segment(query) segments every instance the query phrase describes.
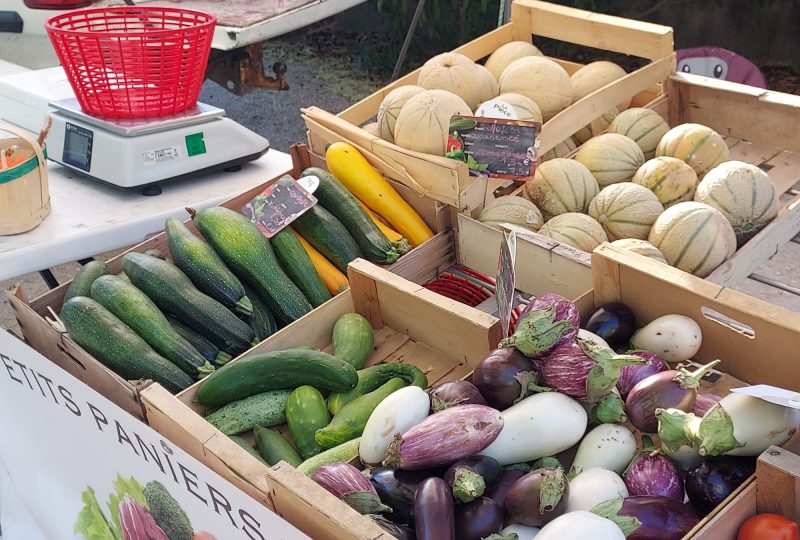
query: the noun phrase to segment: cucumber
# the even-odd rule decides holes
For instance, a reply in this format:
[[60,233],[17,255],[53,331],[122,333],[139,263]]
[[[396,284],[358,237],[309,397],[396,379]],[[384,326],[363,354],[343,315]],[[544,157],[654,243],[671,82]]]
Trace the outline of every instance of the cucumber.
[[309,209],[292,222],[292,227],[331,262],[335,265],[340,272],[346,274],[348,263],[362,256],[360,249],[343,224],[334,216],[318,204]]
[[222,304],[198,290],[184,273],[171,263],[139,253],[132,252],[123,256],[123,268],[133,284],[141,290],[163,311],[170,314],[197,332],[205,336],[221,349],[233,353],[242,352],[250,347],[254,339],[253,331],[248,325],[240,320]]
[[177,218],[167,218],[165,225],[165,232],[169,250],[175,265],[185,273],[199,290],[236,312],[249,316],[252,312],[252,305],[241,282],[226,266],[210,245],[200,238],[196,236]]
[[105,263],[97,260],[93,260],[81,267],[73,279],[66,292],[64,298],[64,302],[74,297],[79,296],[89,297],[92,283],[99,277],[110,273]]
[[217,366],[223,365],[232,359],[231,355],[221,350],[210,341],[185,325],[172,317],[167,317],[168,322],[172,326],[174,330],[190,343],[202,356]]
[[358,397],[374,390],[394,377],[402,378],[411,385],[426,389],[428,385],[426,375],[418,368],[411,364],[389,362],[368,367],[358,371],[358,382],[355,388],[347,392],[330,394],[327,401],[329,410],[335,416],[343,406]]
[[363,368],[367,360],[374,350],[374,333],[369,321],[358,313],[347,313],[338,318],[334,326],[332,335],[333,355],[347,362],[357,370]]
[[91,297],[107,309],[140,336],[158,353],[188,374],[197,379],[202,378],[214,371],[214,367],[186,340],[174,330],[157,306],[141,291],[129,282],[112,275],[105,275],[95,280],[91,287]]
[[286,407],[286,420],[288,428],[299,454],[303,459],[307,459],[321,452],[322,448],[315,442],[315,432],[328,425],[330,419],[324,398],[320,392],[312,386],[305,385],[295,389],[289,397]]
[[277,324],[273,315],[258,293],[253,290],[249,286],[245,285],[245,291],[252,304],[252,313],[246,320],[252,329],[256,340],[260,342],[272,335],[277,329]]
[[278,432],[270,429],[259,426],[255,426],[254,431],[256,446],[258,452],[270,467],[283,460],[296,468],[303,461],[296,451],[285,437]]
[[381,401],[397,390],[407,385],[406,381],[401,378],[397,377],[391,379],[376,390],[358,397],[341,408],[333,418],[328,426],[318,430],[315,435],[315,441],[323,448],[332,448],[362,435],[365,426],[371,414]]
[[236,435],[232,435],[228,437],[246,451],[265,465],[270,466],[261,456],[253,446],[245,439]]
[[143,339],[100,304],[88,297],[78,296],[67,301],[62,308],[60,315],[71,338],[99,361],[126,380],[152,379],[174,393],[184,389],[193,383],[193,379],[179,368],[155,352]]
[[333,297],[325,286],[306,251],[296,237],[289,228],[284,228],[272,237],[270,241],[279,263],[289,277],[300,289],[313,306],[317,307]]
[[355,387],[358,379],[356,372],[349,364],[324,352],[306,349],[296,348],[287,350],[253,354],[239,359],[216,371],[204,380],[195,395],[195,401],[210,407],[218,407],[254,394],[271,390],[296,387],[308,384],[320,389],[335,391],[346,391]]
[[398,248],[392,243],[376,225],[354,196],[329,172],[317,167],[311,167],[302,172],[302,176],[313,175],[321,179],[318,188],[314,191],[314,195],[322,206],[337,218],[349,232],[364,255],[369,261],[380,264],[390,264],[395,262],[399,256]]
[[232,435],[251,430],[257,425],[272,427],[286,422],[287,401],[292,391],[287,389],[264,392],[227,404],[205,417],[207,421],[226,435]]
[[303,316],[311,310],[312,306],[297,286],[293,283],[280,266],[270,243],[253,223],[241,214],[223,207],[215,207],[196,212],[188,208],[196,226],[226,264],[237,276],[256,288],[266,301],[269,308],[279,323],[287,324]]
[[337,462],[349,462],[358,457],[361,436],[335,447],[320,453],[307,460],[303,461],[300,465],[296,467],[299,472],[310,476],[321,466]]

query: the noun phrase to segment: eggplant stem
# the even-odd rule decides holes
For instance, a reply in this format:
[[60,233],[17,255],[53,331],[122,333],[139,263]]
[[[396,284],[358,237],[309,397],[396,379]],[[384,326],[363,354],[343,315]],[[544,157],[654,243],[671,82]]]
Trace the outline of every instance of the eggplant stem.
[[695,389],[699,387],[701,379],[716,365],[721,361],[718,359],[700,367],[694,371],[690,371],[683,368],[679,370],[677,375],[673,379],[673,381],[678,382],[683,389]]

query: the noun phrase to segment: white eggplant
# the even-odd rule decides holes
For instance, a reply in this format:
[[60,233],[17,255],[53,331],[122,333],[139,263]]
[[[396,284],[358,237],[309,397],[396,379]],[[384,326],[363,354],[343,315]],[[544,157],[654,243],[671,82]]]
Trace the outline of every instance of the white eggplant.
[[416,386],[409,386],[398,390],[379,403],[370,416],[365,426],[359,447],[359,454],[361,461],[365,464],[380,464],[385,457],[386,450],[396,435],[401,434],[419,423],[427,417],[430,409],[430,397],[425,391]]
[[577,473],[595,467],[599,467],[611,470],[618,474],[622,473],[637,453],[637,444],[634,436],[629,429],[622,425],[605,423],[598,426],[585,435],[578,449],[572,466]]
[[508,536],[516,533],[518,540],[532,540],[537,536],[540,531],[540,528],[527,526],[518,524],[512,524],[501,530],[500,535],[503,536]]
[[563,394],[555,392],[544,392],[527,397],[501,413],[504,423],[499,435],[481,454],[492,457],[503,465],[532,461],[547,456],[552,456],[573,446],[581,439],[586,430],[588,420],[586,411],[580,403]]
[[587,341],[591,341],[597,344],[607,348],[611,348],[605,340],[601,337],[596,334],[584,329],[579,329],[577,336],[579,338]]
[[574,511],[561,515],[542,528],[535,540],[625,540],[625,535],[619,527],[612,521],[587,511]]
[[702,341],[702,331],[697,322],[686,316],[673,314],[660,317],[654,320],[638,331],[631,337],[631,343],[634,348],[652,352],[664,360],[671,363],[682,362],[690,359],[699,351]]
[[698,432],[700,456],[713,456],[724,454],[739,456],[756,456],[762,453],[771,445],[781,445],[791,438],[800,425],[800,410],[782,406],[743,394],[731,393],[720,400],[718,404],[708,411],[700,423]]
[[665,455],[671,459],[682,469],[687,471],[699,465],[704,459],[699,452],[698,430],[702,419],[692,413],[688,413],[677,409],[659,409],[656,414],[659,422],[658,432],[661,443],[661,448]]
[[588,511],[603,502],[620,497],[628,497],[629,492],[622,478],[616,473],[607,469],[596,467],[582,471],[570,481],[566,513],[583,510]]

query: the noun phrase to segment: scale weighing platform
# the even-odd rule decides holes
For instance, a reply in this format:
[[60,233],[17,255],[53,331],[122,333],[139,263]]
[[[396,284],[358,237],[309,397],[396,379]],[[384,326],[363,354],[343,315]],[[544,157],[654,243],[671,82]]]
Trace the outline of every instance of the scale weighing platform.
[[37,134],[51,116],[53,123],[46,140],[48,158],[94,179],[125,188],[129,188],[189,177],[217,170],[235,168],[264,154],[269,149],[269,141],[226,117],[223,109],[200,103],[192,109],[170,117],[130,120],[101,119],[87,114],[82,111],[61,67],[25,72],[0,78],[0,118]]

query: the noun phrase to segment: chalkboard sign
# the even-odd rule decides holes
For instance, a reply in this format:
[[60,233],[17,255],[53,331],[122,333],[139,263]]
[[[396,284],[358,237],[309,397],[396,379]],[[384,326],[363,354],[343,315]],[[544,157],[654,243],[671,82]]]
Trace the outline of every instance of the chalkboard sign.
[[470,169],[480,174],[496,178],[519,180],[525,180],[533,176],[538,158],[538,148],[537,139],[541,126],[540,122],[481,117],[454,116],[451,120],[447,146],[447,157],[461,160],[467,163]]
[[318,200],[306,191],[290,175],[285,175],[266,189],[243,207],[241,212],[253,222],[266,237],[270,238],[287,226],[315,204]]

